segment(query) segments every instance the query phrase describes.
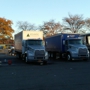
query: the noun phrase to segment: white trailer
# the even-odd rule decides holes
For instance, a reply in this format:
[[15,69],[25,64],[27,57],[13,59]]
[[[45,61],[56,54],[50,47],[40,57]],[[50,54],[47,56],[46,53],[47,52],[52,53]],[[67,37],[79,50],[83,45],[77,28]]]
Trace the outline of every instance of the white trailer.
[[45,49],[45,47],[43,43],[44,42],[43,39],[43,32],[41,31],[22,31],[18,33],[15,35],[15,50],[16,54],[24,60],[27,62],[25,63],[32,61],[36,61],[40,62],[41,65],[43,62],[47,63],[48,58],[48,54]]

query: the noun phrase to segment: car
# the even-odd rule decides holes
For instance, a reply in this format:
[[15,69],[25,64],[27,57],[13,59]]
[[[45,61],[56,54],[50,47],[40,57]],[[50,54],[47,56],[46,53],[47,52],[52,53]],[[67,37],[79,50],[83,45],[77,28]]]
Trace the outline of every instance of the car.
[[15,55],[15,47],[14,46],[10,46],[10,48],[8,50],[9,55]]

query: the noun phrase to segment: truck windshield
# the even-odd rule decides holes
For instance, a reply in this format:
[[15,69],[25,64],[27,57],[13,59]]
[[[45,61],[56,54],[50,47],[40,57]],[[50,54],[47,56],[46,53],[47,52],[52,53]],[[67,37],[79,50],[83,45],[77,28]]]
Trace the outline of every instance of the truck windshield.
[[82,44],[82,40],[80,39],[73,39],[68,41],[70,45],[71,44]]
[[29,40],[27,41],[28,45],[43,45],[43,41],[41,40]]

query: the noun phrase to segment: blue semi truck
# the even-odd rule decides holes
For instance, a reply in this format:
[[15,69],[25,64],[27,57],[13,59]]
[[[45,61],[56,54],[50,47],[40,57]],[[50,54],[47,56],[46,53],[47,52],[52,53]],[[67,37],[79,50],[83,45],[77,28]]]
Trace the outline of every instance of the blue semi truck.
[[73,34],[61,33],[56,35],[50,36],[45,38],[45,46],[46,50],[49,54],[49,56],[50,58],[52,54],[53,58],[57,58],[55,57],[60,56],[60,58],[65,58],[65,60],[79,60],[77,59],[84,60],[88,60],[89,56],[89,51],[86,45],[84,45],[80,36],[80,34]]

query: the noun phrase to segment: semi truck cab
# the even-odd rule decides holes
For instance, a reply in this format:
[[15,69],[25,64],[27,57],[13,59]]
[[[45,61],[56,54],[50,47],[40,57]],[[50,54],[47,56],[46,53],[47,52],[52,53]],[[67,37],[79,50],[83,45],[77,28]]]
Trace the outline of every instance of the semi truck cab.
[[26,61],[27,62],[32,60],[33,61],[37,61],[38,60],[40,62],[45,62],[46,63],[48,59],[48,53],[45,51],[45,47],[43,43],[44,43],[44,41],[40,39],[27,39],[29,40],[24,40],[22,46],[23,44],[22,49],[22,54],[24,58]]
[[25,30],[20,32],[16,34],[15,35],[15,52],[19,57],[20,58],[23,60],[25,60],[26,64],[28,62],[39,62],[40,64],[47,63],[48,58],[48,54],[46,50],[45,49],[45,45],[42,43],[44,42],[43,37],[43,32],[41,31],[36,31],[30,30],[32,31]]
[[[81,59],[82,60],[88,60],[89,56],[89,51],[86,45],[83,44],[83,41],[80,35],[80,34],[71,33],[73,34],[69,33],[71,34],[67,33],[62,33],[54,35],[53,35],[45,38],[45,42],[46,50],[48,51],[50,59],[51,58],[53,57],[55,59],[58,57],[60,57],[60,59],[67,60],[77,60],[75,59],[79,60]],[[65,59],[63,59],[64,56]]]
[[81,38],[73,38],[69,39],[65,39],[67,40],[63,41],[64,46],[65,44],[65,52],[68,52],[66,54],[68,55],[66,55],[68,60],[81,59],[88,60],[89,56],[89,51],[87,47],[85,46],[87,45],[84,45]]

